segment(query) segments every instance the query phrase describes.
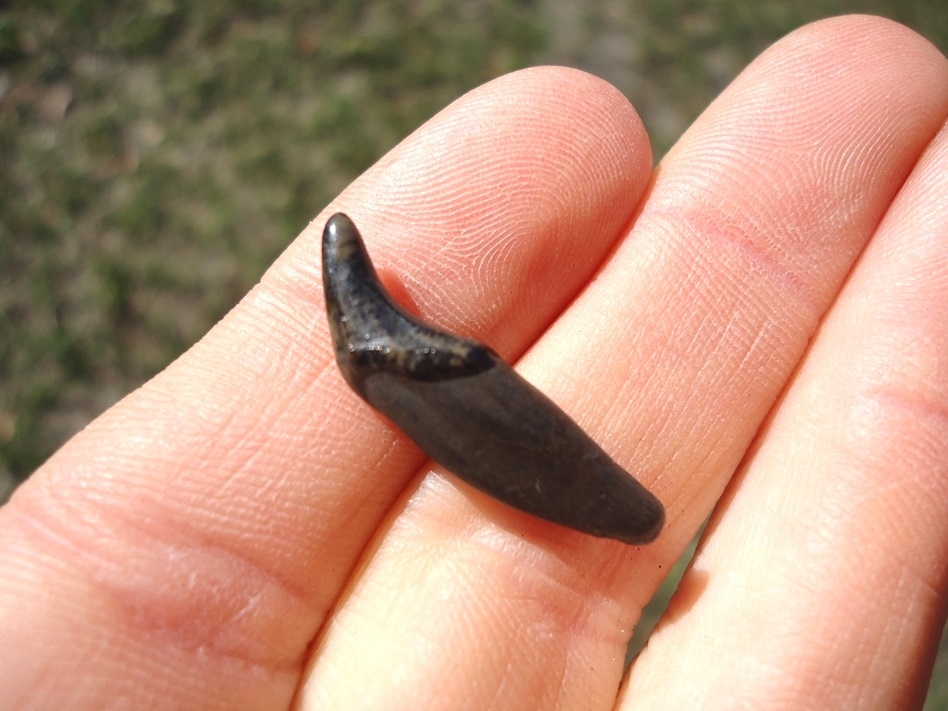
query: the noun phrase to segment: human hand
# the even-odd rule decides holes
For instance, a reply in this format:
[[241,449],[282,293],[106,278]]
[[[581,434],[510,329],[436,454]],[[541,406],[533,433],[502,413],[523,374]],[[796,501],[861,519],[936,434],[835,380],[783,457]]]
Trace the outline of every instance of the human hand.
[[[69,442],[0,511],[0,708],[17,708],[386,709],[893,708],[919,705],[945,614],[948,577],[948,345],[948,61],[915,34],[883,20],[847,17],[804,28],[765,53],[703,115],[653,173],[644,129],[625,99],[605,83],[573,70],[544,68],[506,76],[457,101],[390,153],[323,211],[234,311],[188,353]],[[668,525],[656,543],[637,548],[576,533],[508,509],[439,470],[346,387],[334,361],[319,282],[319,239],[327,216],[342,209],[356,219],[377,265],[398,278],[425,319],[489,343],[577,420],[604,448],[664,501]],[[622,685],[624,648],[643,606],[713,508],[706,537],[666,617]]]

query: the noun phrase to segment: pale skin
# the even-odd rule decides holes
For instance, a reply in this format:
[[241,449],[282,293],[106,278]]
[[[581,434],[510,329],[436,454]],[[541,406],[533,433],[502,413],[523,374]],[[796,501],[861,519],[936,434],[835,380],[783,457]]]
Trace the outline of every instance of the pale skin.
[[[392,151],[320,214],[233,312],[177,362],[70,440],[0,511],[0,708],[400,709],[917,708],[922,701],[948,601],[948,64],[933,46],[903,27],[879,19],[848,17],[807,26],[767,51],[706,111],[653,172],[647,136],[631,105],[610,85],[572,69],[540,68],[503,77],[458,100]],[[319,240],[326,218],[339,210],[356,220],[381,271],[428,321],[487,342],[558,403],[665,503],[669,524],[655,543],[638,548],[573,532],[506,508],[442,472],[347,388],[334,362],[320,285]],[[706,537],[669,613],[624,677],[624,648],[644,605],[712,509]]]

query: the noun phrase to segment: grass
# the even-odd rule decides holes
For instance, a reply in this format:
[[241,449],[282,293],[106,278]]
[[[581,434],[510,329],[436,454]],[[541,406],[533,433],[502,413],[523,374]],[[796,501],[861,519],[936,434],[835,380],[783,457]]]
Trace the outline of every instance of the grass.
[[[944,49],[948,44],[948,16],[939,0],[847,2],[714,1],[546,2],[254,0],[210,3],[193,0],[34,0],[0,5],[0,502],[64,441],[112,403],[163,368],[232,307],[307,222],[345,185],[433,113],[469,89],[512,69],[543,62],[573,64],[601,75],[629,94],[649,129],[659,157],[718,92],[763,48],[806,21],[854,10],[882,14],[914,27]],[[940,658],[927,709],[948,708],[947,649]],[[674,588],[674,579],[659,594],[650,612],[657,616]]]
[[0,305],[0,475],[21,481],[69,436],[122,395],[161,370],[233,306],[312,216],[349,182],[420,123],[463,92],[495,76],[527,64],[541,45],[542,31],[529,17],[530,4],[357,2],[333,3],[248,1],[231,3],[225,15],[216,3],[155,1],[147,2],[32,2],[5,12],[0,23],[0,158]]

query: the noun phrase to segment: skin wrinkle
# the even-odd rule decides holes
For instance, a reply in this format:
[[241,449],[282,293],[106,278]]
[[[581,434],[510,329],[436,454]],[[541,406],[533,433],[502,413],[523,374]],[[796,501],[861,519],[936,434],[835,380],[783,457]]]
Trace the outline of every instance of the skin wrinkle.
[[[853,176],[847,167],[853,165],[863,173],[885,179],[878,169],[878,162],[892,151],[880,150],[868,153],[866,147],[859,141],[886,141],[889,136],[900,135],[901,126],[890,129],[883,127],[867,137],[855,129],[851,134],[857,140],[839,145],[823,137],[822,148],[817,146],[816,155],[826,157],[817,162],[818,170],[786,170],[780,175],[789,177],[794,193],[787,198],[802,194],[810,198],[805,210],[799,212],[800,224],[786,220],[786,213],[779,224],[750,226],[761,234],[806,234],[807,215],[821,212],[823,234],[834,235],[847,228],[849,216],[856,213],[857,206],[862,204],[863,195],[853,196],[853,200],[839,200],[840,185],[851,183],[860,176]],[[724,138],[727,149],[723,150],[715,163],[715,143],[704,140],[699,147],[697,165],[716,165],[714,173],[704,172],[690,177],[696,178],[699,189],[707,190],[734,182],[726,168],[735,163],[734,156],[746,151],[748,143],[753,144],[754,135],[749,135],[744,124],[737,133],[741,136],[741,146],[735,146],[733,137]],[[806,161],[807,152],[801,153],[788,136],[768,125],[761,144],[768,153],[780,152],[787,146],[794,147],[791,161],[803,161],[804,169],[814,163]],[[767,214],[774,203],[795,205],[798,201],[779,198],[785,181],[766,181],[772,189],[762,191],[768,201],[762,210],[748,210],[747,214]],[[871,124],[872,113],[852,112],[856,127]],[[786,113],[792,122],[794,116],[807,114],[798,105]],[[895,116],[887,119],[891,122],[901,120],[906,121],[905,112],[894,112]],[[816,137],[822,134],[809,122],[807,135]],[[830,204],[837,206],[836,219],[824,209]],[[804,262],[799,272],[803,274],[813,273],[813,269]],[[678,191],[685,203],[689,201],[688,194],[679,187]],[[681,184],[687,185],[692,182],[686,176]],[[906,174],[911,162],[907,162],[902,173]],[[784,128],[787,119],[778,124]],[[704,210],[713,211],[713,207],[706,206]],[[779,245],[780,241],[775,239],[774,244]],[[862,158],[858,162],[853,157]]]
[[[247,605],[246,599],[238,599],[237,607],[223,608],[220,603],[229,597],[220,586],[230,579],[252,584],[246,573],[232,578],[222,577],[205,589],[192,572],[185,586],[199,592],[204,588],[217,603],[212,607],[200,607],[207,597],[188,603],[176,612],[151,603],[161,600],[161,586],[154,592],[145,577],[136,582],[139,574],[134,567],[118,563],[124,556],[113,559],[114,546],[121,541],[133,542],[133,548],[156,548],[162,551],[171,572],[179,567],[173,563],[176,556],[206,558],[207,570],[242,568],[257,572],[263,580],[255,588],[268,591],[268,597],[274,594],[267,586],[275,586],[277,595],[284,595],[294,605],[305,609],[311,606],[301,591],[293,589],[289,581],[276,578],[272,571],[263,570],[236,550],[222,548],[219,543],[193,545],[204,535],[178,520],[172,529],[162,526],[163,517],[150,507],[149,521],[119,506],[84,523],[85,531],[77,527],[78,519],[72,515],[63,515],[37,507],[23,507],[15,511],[25,529],[63,551],[62,560],[71,562],[70,567],[74,573],[79,573],[111,603],[110,608],[129,624],[130,628],[140,630],[153,640],[160,639],[182,650],[212,650],[217,656],[241,659],[250,665],[273,670],[299,668],[307,640],[301,637],[294,643],[291,634],[284,640],[284,658],[253,658],[245,653],[256,649],[242,644],[240,638],[252,635],[251,629],[269,623],[250,620],[251,628],[232,629],[239,610]],[[167,536],[156,535],[155,531],[178,530],[177,542],[167,542]],[[198,610],[214,610],[214,615],[193,615],[185,611],[195,605]],[[100,543],[91,549],[86,542],[92,537]],[[75,506],[74,502],[60,501],[58,506]],[[195,621],[204,622],[196,627],[202,632],[195,634]],[[193,542],[184,548],[177,547],[187,541]],[[250,596],[261,599],[259,591]],[[317,615],[319,611],[310,609],[310,614]],[[130,561],[142,559],[131,556]]]
[[[816,309],[812,303],[807,303],[807,307],[806,311],[810,313],[809,320],[814,323],[818,317]],[[721,263],[721,260],[711,256],[712,252],[709,250],[703,250],[700,252],[696,252],[696,256],[703,253],[709,255],[705,258],[709,264],[717,263]],[[690,352],[691,345],[689,345],[681,348],[683,354]],[[697,334],[693,337],[699,341],[704,341]],[[703,279],[698,283],[707,283],[709,279]],[[713,313],[709,312],[709,318],[713,317]],[[709,325],[713,327],[713,321],[709,321]],[[746,272],[742,269],[740,271],[742,275]],[[669,225],[673,228],[676,226],[672,223]],[[794,310],[799,311],[799,309],[788,309],[788,311]],[[808,324],[804,324],[805,328],[809,328]],[[739,282],[741,280],[735,280],[735,284]],[[696,340],[692,340],[691,343],[693,345]],[[664,348],[664,352],[667,352],[668,348]],[[734,271],[736,277],[738,271]],[[689,242],[685,242],[685,244],[690,244]],[[729,308],[728,311],[733,310]],[[773,272],[772,268],[770,271]]]
[[[837,680],[831,679],[823,682],[824,686],[842,690],[829,692],[838,697],[845,697],[853,700],[853,708],[878,707],[884,701],[878,698],[878,689],[864,683],[864,675],[873,678],[884,678],[892,674],[892,668],[887,659],[885,647],[879,644],[879,639],[890,637],[891,633],[883,632],[878,639],[869,637],[860,630],[852,630],[853,641],[846,645],[861,651],[840,659],[840,665],[844,671],[839,675],[843,678]],[[883,629],[904,628],[906,606],[911,607],[912,590],[905,590],[904,577],[897,574],[898,583],[892,584],[892,572],[881,572],[876,575],[875,584],[884,589],[890,589],[889,599],[876,604],[878,619],[885,620]],[[914,685],[911,679],[901,679],[901,686],[908,692]],[[865,655],[869,661],[864,663],[866,670],[861,669],[860,658]],[[813,659],[812,663],[815,668],[819,668],[819,659]],[[900,565],[898,573],[903,570]]]
[[[275,479],[271,476],[260,477],[254,475],[254,461],[259,453],[240,458],[244,463],[221,480],[212,493],[204,486],[182,489],[189,507],[204,508],[202,501],[211,495],[224,500],[248,502],[252,499],[260,499],[260,491],[271,489],[275,495],[280,491],[281,478]],[[241,520],[238,511],[221,510],[217,517],[203,520],[204,534],[215,537],[215,545],[234,552],[236,548],[228,541],[239,532],[216,528],[217,533],[227,533],[221,536],[215,535],[214,521],[231,520]],[[164,490],[161,485],[139,492],[135,505],[144,511],[154,512],[164,510]],[[266,566],[271,572],[275,570],[274,562],[279,559],[280,542],[277,538],[277,547],[270,549],[266,557],[250,563],[256,567]],[[168,518],[176,529],[190,527],[190,516],[187,511],[179,513],[168,511]],[[259,518],[258,525],[263,525],[257,532],[262,533],[272,528],[272,520]],[[231,454],[227,454],[222,458],[210,457],[224,473],[230,468],[222,465]],[[116,507],[115,514],[121,515],[121,505]],[[227,445],[225,452],[230,453],[234,451]],[[246,441],[253,441],[257,437],[246,437]],[[298,590],[294,594],[299,597],[303,591]],[[210,514],[216,513],[217,509],[211,509]],[[232,488],[235,495],[229,495]],[[261,505],[267,500],[262,498]],[[241,503],[242,509],[247,504]]]
[[[626,605],[614,596],[608,596],[596,588],[595,580],[598,576],[575,575],[575,571],[561,566],[552,571],[544,567],[529,568],[518,580],[521,591],[514,594],[513,598],[520,601],[529,601],[530,605],[542,609],[548,607],[549,599],[563,601],[558,607],[572,612],[559,612],[554,615],[539,615],[536,624],[546,629],[545,619],[552,617],[556,625],[549,634],[556,636],[567,632],[573,636],[600,639],[604,632],[617,633],[613,624],[627,612]],[[562,573],[572,573],[568,578]],[[511,561],[512,566],[517,562]]]
[[[680,319],[659,320],[659,324],[664,322],[674,326],[679,335],[670,334],[664,335],[650,331],[650,338],[662,341],[661,356],[664,362],[674,361],[676,352],[680,353],[680,360],[685,361],[687,355],[693,352],[696,344],[710,344],[716,341],[727,340],[736,332],[729,327],[725,327],[724,334],[719,338],[717,334],[720,330],[715,321],[727,315],[731,321],[730,313],[741,313],[730,307],[724,309],[718,306],[704,310],[708,313],[703,321],[710,335],[702,335],[702,328],[684,322]],[[705,259],[699,259],[699,264],[715,265],[723,261],[712,256],[713,250],[708,249],[694,250],[695,241],[674,237],[668,243],[674,245],[682,244],[688,253],[688,258],[681,260],[688,264],[694,263],[694,258],[704,255]],[[771,341],[776,349],[779,338],[764,339],[752,328],[748,330],[740,329],[752,343],[762,344]],[[713,361],[706,357],[703,363],[699,363],[693,375],[695,382],[701,382],[704,374],[711,371]],[[691,297],[700,303],[702,289],[689,289],[685,283],[678,287],[680,291],[694,291],[698,293]],[[692,281],[701,285],[713,283],[715,279],[710,276],[703,276],[699,278],[692,277]],[[649,228],[655,228],[655,219],[661,216],[646,211],[645,217],[649,218]],[[744,352],[742,362],[751,357],[748,347],[741,346],[740,350]],[[728,360],[732,359],[734,351],[732,346],[726,349]],[[806,341],[805,334],[799,339],[801,352]],[[772,356],[762,356],[761,360],[772,363]],[[808,307],[810,314],[816,314],[811,303]],[[683,339],[688,341],[678,346],[672,345]],[[688,266],[689,272],[694,276],[695,268]],[[736,274],[745,271],[736,269],[731,270]],[[674,230],[674,225],[669,218],[668,224]],[[655,441],[663,441],[660,433]],[[701,345],[702,349],[710,348],[710,345]],[[724,351],[720,348],[716,350],[723,355]],[[773,324],[776,319],[767,319]],[[649,367],[644,367],[645,371],[651,371]],[[734,282],[742,284],[743,279]],[[812,322],[818,317],[813,315]],[[633,360],[642,361],[641,357]],[[693,389],[685,386],[685,390]],[[774,368],[773,374],[778,374]]]
[[[931,466],[948,460],[948,414],[944,406],[897,387],[877,386],[858,393],[850,409],[851,435],[841,432],[837,448],[842,458],[859,464],[861,476],[867,476],[873,488],[869,493],[876,494],[878,489],[885,491],[893,485],[888,483],[888,466],[878,463],[894,460],[901,461],[907,471],[927,472]],[[929,475],[918,481],[899,480],[899,489],[922,485],[922,491],[928,494],[929,502],[934,504],[948,496],[948,482]],[[916,518],[926,512],[917,499],[910,505],[906,505],[906,511],[913,510]],[[896,454],[893,450],[897,447],[890,443],[893,434],[900,436]],[[933,505],[933,513],[938,511],[939,506]]]
[[[517,570],[521,571],[526,570],[529,577],[535,583],[540,582],[545,579],[547,582],[542,584],[548,584],[550,578],[534,578],[536,572],[535,567],[529,564],[525,564],[515,556],[511,556],[515,551],[507,547],[499,549],[493,548],[499,543],[503,543],[506,541],[509,547],[509,542],[506,537],[489,537],[480,539],[482,546],[486,539],[491,551],[490,557],[494,557],[499,553],[502,557],[498,560],[505,560],[509,562],[500,565],[496,562],[484,562],[489,568],[495,571],[498,578],[504,578],[508,577],[500,574],[499,570],[512,566],[517,566]],[[491,601],[493,606],[496,606],[497,602],[506,599],[503,607],[509,607],[515,600],[516,596],[512,597],[508,595],[504,597],[478,594],[470,599],[474,604],[479,604],[479,601],[486,599]],[[559,600],[562,596],[558,593],[544,594],[537,592],[531,595],[529,599],[537,601],[541,609],[548,608],[550,599]],[[434,564],[440,566],[444,564],[443,561],[448,561],[452,559],[452,555],[448,552],[443,550],[432,550],[428,553],[429,559]],[[425,566],[419,566],[416,560],[412,565],[412,577],[415,579],[427,577],[424,572]],[[466,551],[463,557],[465,561],[472,558],[480,559],[482,555],[476,551],[482,547],[479,546],[474,549]],[[464,601],[469,599],[467,594],[461,592],[462,599],[455,599],[453,602],[455,606],[460,605],[462,609],[466,608],[469,603]],[[462,498],[456,491],[446,486],[440,487],[450,498]],[[400,548],[414,550],[420,548],[424,550],[424,546],[412,545],[408,542],[403,541]],[[565,573],[569,575],[575,575],[577,572],[570,567],[564,568],[553,568],[561,573]],[[497,619],[502,619],[506,616],[500,609],[488,618]],[[452,539],[450,544],[452,549],[457,549],[464,540],[458,540]],[[429,522],[423,529],[432,529],[437,531],[439,527],[437,523]],[[595,574],[591,574],[587,583],[592,586],[596,585],[594,581],[600,576]],[[541,620],[545,618],[542,612],[539,616],[534,614],[529,615],[531,620]],[[576,601],[582,599],[582,594],[573,594],[567,597]],[[398,539],[398,528],[392,530],[393,535]],[[481,569],[480,562],[477,566],[473,566],[472,569]],[[399,522],[409,523],[404,521],[404,517],[399,517]],[[540,682],[535,681],[530,683],[533,687]],[[523,630],[523,625],[518,625],[517,630]],[[453,565],[461,565],[461,561],[456,561]],[[542,556],[537,560],[543,560],[546,556]],[[442,610],[441,615],[449,614]],[[363,594],[369,594],[369,591],[363,591]],[[467,547],[459,548],[463,551]],[[502,683],[509,683],[508,679]],[[429,587],[426,584],[421,587]],[[572,589],[572,585],[566,589]],[[538,554],[543,551],[537,551]],[[517,644],[512,646],[516,648]],[[417,697],[415,702],[418,703]],[[522,572],[517,575],[522,575]]]
[[[551,616],[539,613],[527,623],[518,627],[513,645],[524,652],[509,657],[500,680],[501,687],[521,678],[514,661],[519,657],[535,655],[534,647],[545,640],[562,639],[564,635],[574,638],[587,638],[593,641],[602,640],[601,630],[613,630],[612,619],[607,610],[600,609],[598,605],[592,605],[575,594],[575,590],[564,590],[575,602],[573,617],[560,619],[558,615]],[[562,653],[554,658],[545,656],[544,664],[553,678],[565,678],[570,675],[568,667],[576,667],[574,674],[582,670],[583,661]],[[545,685],[537,679],[531,685],[534,692],[528,696],[537,700],[538,704],[557,703],[561,695],[558,685]],[[548,600],[561,597],[555,592],[526,597],[511,597],[511,602],[522,602],[526,600],[531,607],[546,608]],[[550,618],[558,622],[553,626],[549,625]],[[537,652],[547,645],[540,645]],[[617,647],[628,641],[622,640]]]
[[[746,268],[756,269],[767,275],[767,280],[761,282],[772,293],[781,295],[780,307],[786,311],[805,314],[805,324],[808,329],[819,319],[822,313],[821,300],[806,272],[801,272],[793,268],[794,264],[786,262],[788,256],[779,241],[761,243],[752,237],[763,233],[755,229],[750,231],[742,228],[739,221],[720,215],[716,209],[690,208],[664,218],[670,220],[674,219],[682,233],[689,232],[692,239],[707,247],[702,250],[695,250],[696,256],[703,256],[709,263],[718,263],[724,269],[728,268],[726,256],[721,256],[718,250],[722,248],[736,256],[733,274],[739,284]],[[777,305],[771,299],[766,305],[772,308]]]
[[[549,557],[557,555],[557,549],[549,549],[543,545],[520,542],[513,547],[507,537],[495,535],[492,527],[485,528],[477,526],[462,538],[451,543],[452,549],[477,560],[486,557],[485,566],[492,569],[504,569],[512,571],[519,584],[532,581],[531,589],[536,585],[554,590],[553,599],[561,599],[563,591],[575,601],[569,607],[576,610],[575,615],[557,615],[563,617],[575,618],[580,615],[581,603],[588,604],[591,597],[602,596],[600,600],[611,606],[619,606],[619,600],[598,588],[598,580],[612,576],[622,567],[624,556],[604,557],[595,570],[577,570],[566,557]],[[452,499],[468,498],[455,487],[442,489],[442,496]],[[577,546],[584,541],[582,534],[568,534]],[[525,598],[542,602],[546,596],[538,592]],[[567,546],[566,535],[561,538],[559,545]],[[431,479],[426,477],[423,485],[427,488]],[[438,527],[438,519],[428,521]],[[535,522],[542,527],[550,526],[542,522]],[[609,543],[620,550],[624,546]],[[443,554],[437,554],[437,558],[443,558]]]
[[[811,298],[809,305],[810,306],[809,310],[811,314],[816,314],[817,310],[813,307],[812,300]],[[731,232],[724,230],[725,231],[717,230],[718,234],[724,233],[725,234],[731,234]],[[817,317],[818,316],[813,316],[808,320],[815,322]],[[761,252],[758,249],[757,251],[760,255]],[[711,230],[711,232],[715,232],[715,230]],[[745,243],[746,245],[746,240]],[[771,261],[772,264],[772,260]]]
[[[321,323],[324,323],[324,319],[320,318]],[[390,444],[386,444],[386,446],[390,448],[391,446]],[[326,368],[323,368],[325,369],[321,372],[326,372]],[[420,461],[421,459],[419,456],[418,460]],[[367,452],[370,454],[373,452]],[[332,476],[330,475],[329,475],[327,476]],[[379,456],[381,456],[380,454]],[[285,474],[284,476],[286,476]]]

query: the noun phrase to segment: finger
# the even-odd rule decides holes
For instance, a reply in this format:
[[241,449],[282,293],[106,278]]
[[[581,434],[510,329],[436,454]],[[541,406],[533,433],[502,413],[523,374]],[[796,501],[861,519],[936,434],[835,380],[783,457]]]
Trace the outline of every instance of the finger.
[[[948,585],[948,282],[948,123],[927,150],[900,193],[822,327],[797,376],[712,523],[706,541],[681,584],[667,621],[660,627],[634,669],[625,698],[628,708],[843,708],[878,709],[921,708],[945,616]],[[948,63],[942,62],[940,83],[931,84],[944,94],[948,79]]]
[[611,708],[621,675],[625,645],[643,604],[711,508],[790,373],[869,235],[940,121],[947,93],[939,89],[936,55],[922,40],[889,22],[854,18],[807,28],[774,47],[740,77],[664,161],[632,231],[592,284],[520,364],[521,371],[573,414],[609,452],[657,490],[668,508],[668,529],[656,543],[640,550],[575,534],[519,515],[440,475],[426,476],[392,519],[390,531],[371,550],[319,644],[299,704],[300,708]]
[[335,365],[319,283],[319,234],[328,213],[343,208],[359,221],[378,266],[396,267],[421,313],[442,325],[488,341],[510,358],[521,352],[590,277],[630,216],[627,199],[644,191],[652,165],[641,124],[624,97],[606,84],[575,71],[548,69],[516,74],[482,88],[450,107],[381,161],[308,228],[234,312],[176,364],[97,421],[58,453],[0,513],[0,621],[6,649],[18,649],[16,664],[4,664],[0,686],[13,708],[26,698],[60,709],[62,699],[135,699],[134,706],[277,708],[292,696],[307,648],[372,531],[424,457],[347,390]]

